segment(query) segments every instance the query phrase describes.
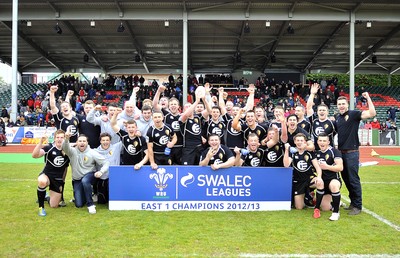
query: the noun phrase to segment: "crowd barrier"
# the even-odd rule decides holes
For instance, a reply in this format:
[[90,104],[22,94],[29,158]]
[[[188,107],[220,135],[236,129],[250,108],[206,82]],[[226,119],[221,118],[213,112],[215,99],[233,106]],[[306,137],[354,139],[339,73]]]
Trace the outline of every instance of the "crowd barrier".
[[48,141],[53,142],[54,137],[54,133],[57,129],[54,127],[40,127],[30,126],[28,127],[6,127],[6,135],[8,143],[21,144],[35,144],[39,143],[41,137],[46,133],[49,137]]
[[160,166],[156,171],[147,165],[138,170],[134,170],[133,166],[111,166],[109,174],[109,210],[137,210],[170,211],[184,210],[197,211],[255,211],[278,210],[291,210],[291,204],[292,168],[271,168],[235,167],[214,171],[210,167],[188,166]]

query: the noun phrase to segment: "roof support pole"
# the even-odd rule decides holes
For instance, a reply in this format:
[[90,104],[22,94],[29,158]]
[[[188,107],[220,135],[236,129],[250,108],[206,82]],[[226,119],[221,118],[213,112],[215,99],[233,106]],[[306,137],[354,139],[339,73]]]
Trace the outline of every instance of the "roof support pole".
[[13,121],[16,122],[17,112],[17,99],[18,71],[18,0],[13,0],[12,15],[12,85],[11,104],[11,108],[12,108],[10,116]]
[[183,14],[183,63],[182,61],[183,67],[182,66],[183,79],[183,105],[186,104],[187,100],[188,90],[188,18],[187,11],[184,11]]
[[350,86],[350,96],[349,100],[350,110],[354,110],[355,80],[354,81],[355,73],[355,13],[353,10],[350,14],[350,31],[349,40],[350,38],[349,47],[349,59],[350,68],[349,66]]

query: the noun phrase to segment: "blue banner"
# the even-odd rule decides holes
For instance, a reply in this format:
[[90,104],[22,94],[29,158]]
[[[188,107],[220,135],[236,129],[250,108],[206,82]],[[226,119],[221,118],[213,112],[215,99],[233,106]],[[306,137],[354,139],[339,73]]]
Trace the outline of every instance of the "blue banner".
[[291,200],[292,168],[266,168],[236,167],[214,171],[210,167],[188,166],[160,166],[156,171],[145,165],[139,170],[134,170],[133,166],[111,166],[109,177],[110,200],[109,205],[110,210],[154,210],[158,211],[175,210],[222,210],[227,211],[238,210],[242,211],[271,210],[290,210]]

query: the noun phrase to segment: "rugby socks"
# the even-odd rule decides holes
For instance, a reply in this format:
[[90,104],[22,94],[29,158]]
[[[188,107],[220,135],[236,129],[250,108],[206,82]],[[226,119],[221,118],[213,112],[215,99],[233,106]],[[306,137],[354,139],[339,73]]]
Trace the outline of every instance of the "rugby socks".
[[37,194],[38,198],[39,208],[41,207],[44,208],[44,204],[46,193],[46,188],[42,188],[38,186],[37,190]]
[[63,197],[64,190],[65,182],[62,183],[61,197],[61,201],[64,201],[64,195]]
[[325,193],[324,189],[317,189],[316,192],[316,203],[315,208],[320,209],[321,204],[323,197]]
[[332,194],[332,201],[333,211],[334,213],[338,213],[339,211],[340,202],[341,198],[341,195],[340,190],[339,192],[333,193]]

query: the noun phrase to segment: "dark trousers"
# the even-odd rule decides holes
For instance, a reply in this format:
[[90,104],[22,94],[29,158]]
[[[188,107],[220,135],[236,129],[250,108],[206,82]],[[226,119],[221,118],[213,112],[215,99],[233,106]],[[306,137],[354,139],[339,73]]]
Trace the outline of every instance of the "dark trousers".
[[349,192],[349,196],[351,201],[351,205],[357,208],[362,209],[362,191],[359,174],[359,153],[357,150],[356,152],[342,153],[343,165],[343,170],[341,174],[344,182]]

